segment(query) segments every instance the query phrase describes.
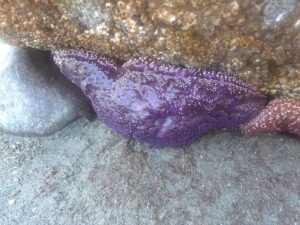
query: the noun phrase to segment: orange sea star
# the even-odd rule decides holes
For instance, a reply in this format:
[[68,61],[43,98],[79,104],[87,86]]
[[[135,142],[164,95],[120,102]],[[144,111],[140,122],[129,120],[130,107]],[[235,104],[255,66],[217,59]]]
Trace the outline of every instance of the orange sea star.
[[259,133],[280,132],[288,132],[300,136],[300,99],[296,99],[285,97],[280,97],[273,100],[267,105],[265,109],[262,110],[258,116],[251,120],[247,123],[241,126],[241,131],[248,136]]

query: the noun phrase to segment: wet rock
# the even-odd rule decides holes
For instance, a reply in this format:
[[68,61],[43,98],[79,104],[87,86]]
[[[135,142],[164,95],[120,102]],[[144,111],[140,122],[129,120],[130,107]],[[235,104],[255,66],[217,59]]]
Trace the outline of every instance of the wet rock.
[[126,60],[135,56],[149,56],[155,59],[159,58],[175,64],[181,64],[203,68],[215,68],[227,71],[259,87],[266,93],[273,95],[281,94],[294,97],[300,97],[300,68],[299,64],[300,56],[300,3],[296,0],[264,0],[260,1],[244,0],[207,0],[203,1],[193,0],[186,1],[180,0],[167,0],[139,1],[135,0],[113,1],[83,1],[79,0],[47,1],[37,0],[33,2],[29,1],[10,1],[0,0],[1,5],[0,14],[0,36],[15,44],[45,49],[58,48],[65,46],[76,48],[80,47]]
[[233,133],[220,131],[207,134],[191,145],[184,148],[152,148],[146,145],[131,143],[114,133],[98,120],[91,122],[81,118],[53,136],[33,138],[14,137],[10,135],[0,135],[0,204],[0,225],[31,225],[48,224],[71,225],[109,224],[118,225],[178,225],[187,224],[192,225],[207,224],[242,225],[263,224],[298,225],[300,221],[300,202],[299,198],[300,178],[300,140],[286,135],[265,135],[248,138]]
[[22,135],[46,135],[59,130],[80,116],[87,114],[90,110],[90,106],[89,102],[76,87],[63,77],[53,63],[49,54],[38,50],[16,48],[5,44],[0,44],[0,100],[0,131]]

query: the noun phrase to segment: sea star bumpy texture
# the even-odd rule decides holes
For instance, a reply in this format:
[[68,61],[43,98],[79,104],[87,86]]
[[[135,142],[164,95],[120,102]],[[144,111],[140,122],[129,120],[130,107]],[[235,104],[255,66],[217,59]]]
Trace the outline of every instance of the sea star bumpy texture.
[[211,129],[227,127],[236,127],[240,124],[245,123],[257,115],[265,107],[266,99],[255,87],[220,72],[206,71],[195,69],[191,69],[169,64],[152,59],[139,58],[130,60],[123,64],[109,58],[95,54],[89,51],[77,50],[59,50],[53,52],[54,58],[62,73],[82,89],[85,95],[89,97],[98,116],[105,124],[124,136],[147,142],[155,146],[178,146],[186,144]]
[[242,132],[247,135],[252,135],[260,133],[279,132],[287,132],[295,134],[300,136],[300,99],[295,99],[284,97],[279,98],[275,99],[269,103],[265,109],[256,117],[241,127]]

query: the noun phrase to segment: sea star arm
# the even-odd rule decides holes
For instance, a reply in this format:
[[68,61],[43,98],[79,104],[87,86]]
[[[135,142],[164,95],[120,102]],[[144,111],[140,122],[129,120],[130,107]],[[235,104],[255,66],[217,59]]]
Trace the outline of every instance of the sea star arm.
[[267,105],[265,109],[261,111],[259,115],[254,118],[247,123],[241,126],[241,132],[248,136],[260,133],[279,132],[286,132],[294,134],[300,136],[300,99],[296,99],[285,97],[281,97],[273,100]]

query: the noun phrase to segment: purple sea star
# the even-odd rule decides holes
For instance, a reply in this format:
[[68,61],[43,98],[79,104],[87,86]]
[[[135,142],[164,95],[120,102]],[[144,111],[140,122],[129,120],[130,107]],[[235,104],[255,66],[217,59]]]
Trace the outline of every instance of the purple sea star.
[[287,132],[295,134],[300,136],[300,99],[295,99],[284,97],[279,98],[275,99],[269,103],[265,109],[256,117],[241,127],[242,132],[248,136],[260,133],[281,132]]
[[156,146],[178,146],[186,144],[211,129],[227,127],[232,128],[248,121],[257,115],[265,106],[266,98],[254,87],[242,81],[221,72],[185,68],[181,66],[173,65],[152,59],[141,58],[129,60],[122,65],[114,60],[88,51],[78,50],[59,50],[53,52],[55,61],[63,74],[82,89],[85,95],[89,97],[98,116],[105,124],[124,136],[147,142]]

